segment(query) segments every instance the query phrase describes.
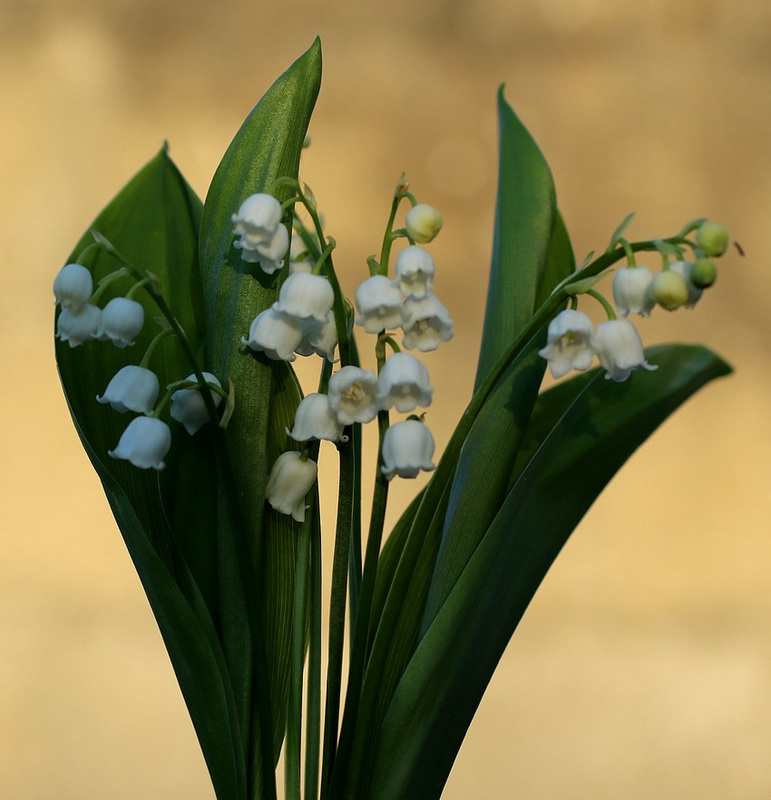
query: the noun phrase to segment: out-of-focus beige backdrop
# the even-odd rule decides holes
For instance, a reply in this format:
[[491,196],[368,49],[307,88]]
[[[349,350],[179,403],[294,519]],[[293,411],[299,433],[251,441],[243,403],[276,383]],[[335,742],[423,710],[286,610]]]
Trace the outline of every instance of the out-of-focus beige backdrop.
[[[671,234],[690,218],[703,215],[725,222],[748,254],[743,260],[733,251],[721,263],[719,281],[694,312],[657,313],[640,327],[647,341],[704,340],[737,366],[736,376],[707,388],[661,429],[605,492],[549,574],[498,670],[449,780],[444,798],[731,800],[767,800],[771,795],[771,553],[769,514],[771,419],[768,229],[771,212],[771,6],[763,0],[648,0],[631,4],[602,0],[429,0],[383,4],[326,1],[184,3],[173,0],[1,0],[0,5],[2,340],[0,611],[0,796],[13,800],[213,799],[202,758],[153,619],[98,484],[71,426],[53,363],[51,280],[77,238],[111,196],[168,138],[173,157],[201,195],[233,134],[262,92],[320,33],[326,68],[303,171],[323,207],[350,295],[381,235],[393,183],[404,168],[419,198],[443,209],[446,227],[433,247],[439,270],[437,289],[455,316],[455,339],[427,359],[437,392],[428,418],[442,447],[468,396],[479,342],[489,259],[496,172],[495,91],[500,84],[547,154],[578,257],[603,246],[623,214],[639,212],[630,234],[640,238]],[[403,505],[414,484],[396,489],[394,506]]]

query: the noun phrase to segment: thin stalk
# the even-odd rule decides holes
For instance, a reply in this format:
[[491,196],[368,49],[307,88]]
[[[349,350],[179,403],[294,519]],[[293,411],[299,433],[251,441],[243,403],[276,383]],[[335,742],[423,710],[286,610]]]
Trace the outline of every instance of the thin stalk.
[[353,437],[349,437],[348,443],[341,443],[339,450],[340,461],[338,503],[330,599],[329,626],[329,639],[326,705],[325,711],[323,757],[321,779],[321,797],[325,798],[335,758],[339,722],[343,655],[345,636],[346,594],[348,578],[349,552],[352,527],[352,515],[354,504],[355,446]]
[[315,525],[312,529],[310,563],[310,626],[306,710],[306,735],[304,800],[317,800],[319,785],[321,704],[321,630],[322,606],[321,525]]

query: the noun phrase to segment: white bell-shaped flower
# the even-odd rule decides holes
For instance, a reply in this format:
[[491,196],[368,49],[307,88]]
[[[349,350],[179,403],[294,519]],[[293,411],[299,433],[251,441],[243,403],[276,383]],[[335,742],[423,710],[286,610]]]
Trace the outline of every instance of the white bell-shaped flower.
[[122,297],[117,297],[110,300],[102,311],[96,338],[103,341],[110,340],[120,349],[134,344],[134,338],[141,332],[144,322],[144,308],[139,302]]
[[129,411],[145,414],[151,414],[160,390],[158,377],[151,370],[135,365],[128,365],[120,369],[110,381],[103,395],[95,397],[99,403],[105,404],[109,403],[114,410],[122,413]]
[[695,286],[691,279],[691,272],[695,265],[694,262],[680,261],[672,261],[669,266],[669,270],[681,276],[685,282],[688,294],[687,299],[683,305],[687,308],[693,308],[700,299],[703,293],[702,289]]
[[232,215],[232,221],[235,226],[234,231],[235,236],[245,234],[255,237],[262,237],[267,240],[274,234],[281,222],[282,212],[281,205],[275,197],[265,193],[257,193],[246,198],[241,205],[237,213]]
[[87,304],[77,315],[66,309],[62,310],[58,317],[56,338],[68,342],[71,348],[81,345],[88,340],[96,338],[102,313],[101,309],[91,304]]
[[367,333],[377,333],[381,331],[400,327],[406,319],[402,294],[397,284],[384,275],[374,275],[361,283],[355,293],[356,305],[360,313],[356,318],[356,324],[363,326]]
[[247,234],[242,235],[233,245],[242,250],[241,255],[243,260],[250,263],[258,263],[263,271],[270,275],[283,268],[285,258],[289,245],[289,235],[285,226],[279,225],[275,232],[268,238],[254,237]]
[[288,451],[281,454],[274,463],[266,486],[265,497],[273,509],[283,514],[290,515],[297,522],[304,522],[306,509],[305,498],[315,481],[317,473],[317,463],[310,459],[302,459],[299,451]]
[[408,318],[403,327],[404,333],[403,344],[406,349],[417,349],[423,352],[434,351],[443,342],[450,340],[453,335],[452,327],[453,322],[446,307],[432,294],[428,293],[420,299],[408,298],[405,302],[405,308],[408,314]]
[[395,266],[396,278],[401,292],[405,297],[412,296],[418,299],[422,298],[433,288],[432,281],[435,274],[435,265],[433,257],[426,249],[412,244],[402,250],[396,260]]
[[323,324],[334,303],[334,292],[327,278],[317,275],[302,273],[296,273],[288,276],[280,288],[278,301],[273,305],[274,310],[284,313],[302,322],[314,320]]
[[420,470],[431,471],[435,469],[435,464],[431,461],[435,446],[432,434],[425,424],[415,419],[408,419],[390,426],[383,437],[382,454],[383,464],[381,469],[389,481],[396,475],[406,478],[416,478]]
[[374,419],[378,412],[377,392],[378,388],[378,380],[374,372],[366,370],[353,366],[345,366],[331,376],[328,385],[328,395],[330,406],[336,415],[339,422],[346,426],[355,422],[366,423]]
[[331,309],[322,325],[313,319],[310,323],[303,324],[303,338],[301,343],[294,351],[300,355],[309,356],[316,354],[335,364],[339,359],[335,357],[335,352],[338,342],[337,331],[333,313]]
[[407,353],[399,352],[392,355],[385,363],[378,378],[378,402],[381,410],[386,410],[394,406],[399,413],[408,413],[418,406],[425,407],[429,406],[432,399],[433,389],[430,385],[428,369],[417,358]]
[[[183,424],[188,434],[193,435],[210,419],[203,394],[200,389],[179,389],[172,394],[170,412],[171,418]],[[206,382],[221,387],[221,382],[211,373],[203,371],[202,375]],[[215,407],[218,407],[222,400],[222,395],[213,390],[209,390]],[[194,373],[185,378],[186,381],[195,382],[197,378]]]
[[405,225],[408,235],[415,241],[419,243],[427,243],[432,241],[440,231],[442,227],[443,221],[441,214],[436,208],[426,204],[417,204],[406,215]]
[[287,434],[296,441],[307,441],[312,438],[334,442],[348,440],[343,435],[344,425],[338,421],[337,417],[330,405],[327,395],[318,393],[312,393],[303,398],[297,408],[295,415],[294,427],[290,432],[287,428]]
[[593,346],[602,365],[606,370],[606,378],[619,382],[626,380],[632,371],[639,368],[654,370],[658,368],[645,360],[642,341],[636,328],[630,321],[624,319],[608,320],[599,324],[593,337]]
[[56,276],[53,287],[56,301],[61,307],[76,315],[82,312],[89,300],[93,292],[93,279],[90,271],[85,267],[79,264],[72,263],[64,266]]
[[160,471],[165,468],[164,458],[170,449],[171,443],[171,432],[167,424],[154,417],[141,416],[132,420],[122,435],[115,450],[107,452],[112,458],[127,460],[135,466],[144,469],[153,468]]
[[241,343],[258,352],[264,352],[267,357],[274,360],[295,361],[294,351],[300,344],[303,338],[303,332],[298,322],[293,318],[276,310],[272,307],[260,313],[251,323],[248,339],[241,337]]
[[553,377],[558,379],[573,369],[583,371],[590,367],[595,354],[593,346],[593,325],[591,319],[584,313],[576,310],[566,309],[557,315],[549,325],[547,335],[547,345],[539,351],[539,355],[547,360]]
[[612,284],[612,291],[615,304],[618,312],[621,316],[626,317],[630,314],[638,314],[644,317],[649,316],[655,304],[650,295],[650,287],[654,277],[650,269],[644,266],[622,267],[614,274]]

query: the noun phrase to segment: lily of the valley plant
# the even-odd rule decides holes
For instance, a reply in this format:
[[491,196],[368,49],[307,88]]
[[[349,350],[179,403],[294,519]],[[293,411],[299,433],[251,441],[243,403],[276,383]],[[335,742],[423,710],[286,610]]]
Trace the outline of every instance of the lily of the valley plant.
[[[297,179],[300,156],[320,82],[320,46],[317,41],[268,91],[243,124],[221,162],[202,204],[163,150],[104,208],[55,279],[57,360],[73,420],[101,480],[161,630],[196,730],[219,800],[277,798],[276,764],[283,748],[285,794],[295,800],[397,800],[438,798],[490,677],[538,585],[571,532],[610,478],[662,420],[705,383],[730,369],[703,346],[669,345],[645,350],[632,318],[695,305],[716,278],[715,262],[729,243],[724,227],[701,218],[662,238],[628,242],[623,221],[606,250],[577,268],[548,166],[532,139],[500,94],[500,173],[489,293],[474,392],[442,456],[436,456],[430,427],[435,395],[422,353],[453,344],[452,312],[441,299],[449,284],[447,265],[435,262],[430,243],[440,232],[443,217],[401,178],[384,206],[384,227],[355,287],[341,287],[334,266],[335,239],[324,230],[315,195]],[[337,452],[339,495],[335,529],[321,531],[317,477],[320,446]],[[383,531],[389,484],[425,472],[431,477],[390,532]],[[304,396],[291,365],[299,358],[316,359],[320,380]],[[363,526],[361,463],[377,458],[371,513]],[[362,451],[361,425],[378,427],[378,453]],[[322,660],[322,592],[329,591],[329,644]],[[377,371],[360,367],[357,346],[374,349]],[[331,586],[322,585],[321,558],[327,548],[333,555]],[[539,394],[547,365],[555,378],[579,372]]]

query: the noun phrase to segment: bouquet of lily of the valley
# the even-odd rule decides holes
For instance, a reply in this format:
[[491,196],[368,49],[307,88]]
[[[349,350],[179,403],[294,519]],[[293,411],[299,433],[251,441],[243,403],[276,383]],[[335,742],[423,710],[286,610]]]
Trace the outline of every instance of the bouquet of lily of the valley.
[[[694,306],[716,277],[715,259],[727,249],[726,229],[699,218],[666,238],[628,242],[625,219],[605,250],[576,265],[548,166],[532,139],[500,94],[500,171],[489,291],[474,393],[443,454],[435,460],[429,413],[433,391],[421,354],[445,345],[454,332],[429,244],[443,227],[440,212],[418,199],[403,176],[384,210],[385,231],[377,254],[368,259],[351,302],[334,269],[335,239],[326,232],[315,195],[296,176],[320,80],[321,56],[318,40],[267,92],[235,135],[201,204],[163,148],[95,219],[56,278],[58,365],[74,423],[101,481],[162,632],[219,800],[276,799],[276,767],[283,748],[285,796],[294,800],[428,800],[439,797],[476,708],[508,641],[553,560],[589,506],[630,454],[693,392],[730,368],[703,346],[668,345],[645,350],[630,315]],[[339,485],[335,531],[322,531],[316,466],[320,447],[337,448]],[[383,532],[389,483],[432,473],[390,532]],[[364,458],[378,459],[371,512],[363,530],[361,465]],[[317,361],[318,384],[302,389],[291,366],[298,356]],[[362,453],[362,425],[378,426],[378,452]],[[329,591],[329,644],[322,659],[322,593]],[[374,347],[378,372],[361,368],[357,347]],[[323,548],[334,553],[330,586],[321,585]],[[547,365],[555,378],[579,373],[539,394]],[[607,320],[595,326],[585,309],[598,301]],[[655,271],[635,261],[643,251],[652,254]],[[613,304],[600,292],[603,280],[611,284]]]

